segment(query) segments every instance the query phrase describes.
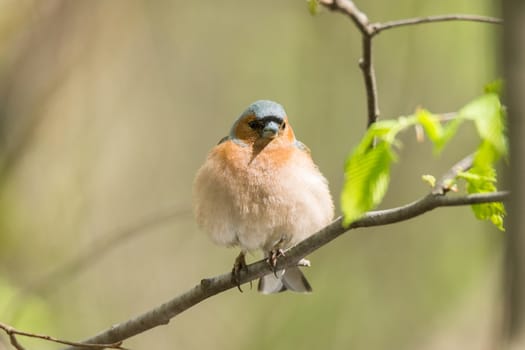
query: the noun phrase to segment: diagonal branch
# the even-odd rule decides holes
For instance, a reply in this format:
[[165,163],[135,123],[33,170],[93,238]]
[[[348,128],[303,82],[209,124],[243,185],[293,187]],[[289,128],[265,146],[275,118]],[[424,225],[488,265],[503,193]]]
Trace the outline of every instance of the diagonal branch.
[[[346,228],[342,226],[342,217],[338,218],[329,225],[312,236],[287,251],[285,256],[278,260],[277,269],[281,269],[298,264],[299,260],[350,230],[358,228],[385,225],[408,220],[439,207],[457,206],[504,201],[508,196],[508,192],[492,192],[487,193],[450,197],[431,193],[420,199],[404,206],[390,209],[369,212]],[[116,325],[84,341],[91,344],[112,343],[119,342],[158,326],[168,324],[171,319],[206,299],[236,286],[231,277],[231,273],[226,273],[221,275],[205,279],[188,291],[142,314],[122,323]],[[247,266],[246,270],[240,272],[240,283],[246,283],[272,272],[266,261],[262,260]],[[72,347],[67,350],[78,350],[78,347]],[[90,348],[79,348],[87,350]]]
[[472,167],[474,160],[474,154],[470,154],[458,162],[449,169],[441,178],[433,188],[432,193],[438,195],[443,195],[452,190],[453,181],[459,173],[464,172],[468,170]]

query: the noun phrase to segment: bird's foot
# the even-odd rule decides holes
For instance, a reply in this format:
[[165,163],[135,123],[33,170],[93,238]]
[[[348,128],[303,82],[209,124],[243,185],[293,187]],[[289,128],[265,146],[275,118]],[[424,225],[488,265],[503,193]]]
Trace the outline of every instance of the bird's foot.
[[[247,269],[247,266],[245,258],[245,253],[241,251],[240,253],[235,260],[234,263],[231,274],[232,282],[237,286],[238,290],[242,293],[240,277],[241,271]],[[250,282],[250,288],[252,285],[250,280]]]
[[267,260],[267,262],[273,270],[275,277],[279,277],[277,275],[277,270],[276,268],[279,256],[280,257],[285,256],[284,251],[283,249],[274,249],[270,251]]

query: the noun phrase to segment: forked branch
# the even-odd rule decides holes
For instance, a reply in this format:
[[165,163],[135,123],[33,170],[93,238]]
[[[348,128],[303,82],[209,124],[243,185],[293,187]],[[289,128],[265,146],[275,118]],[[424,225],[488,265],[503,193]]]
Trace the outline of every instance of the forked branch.
[[411,25],[449,21],[469,21],[496,24],[501,24],[503,20],[496,18],[484,16],[461,14],[452,14],[413,18],[399,20],[382,23],[371,23],[365,13],[360,10],[351,0],[319,0],[320,4],[333,11],[341,12],[350,18],[362,34],[362,57],[359,62],[363,75],[367,96],[367,128],[379,118],[380,112],[377,91],[377,87],[373,62],[372,40],[374,36],[385,30]]
[[127,350],[122,346],[122,341],[112,342],[114,343],[92,344],[86,343],[82,344],[65,340],[58,339],[47,335],[43,335],[19,330],[9,325],[0,322],[0,329],[4,331],[9,337],[11,345],[18,350],[25,350],[18,340],[17,336],[21,336],[26,337],[40,339],[60,344],[73,346],[77,349],[80,347],[91,350],[98,349],[104,349],[108,348],[113,349]]

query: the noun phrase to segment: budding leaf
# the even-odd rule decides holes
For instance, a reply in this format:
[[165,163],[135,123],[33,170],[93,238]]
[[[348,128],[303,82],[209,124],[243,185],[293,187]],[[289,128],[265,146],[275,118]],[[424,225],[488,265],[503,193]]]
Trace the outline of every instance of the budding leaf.
[[319,4],[318,0],[307,0],[308,8],[309,11],[312,16],[316,15],[319,11]]
[[358,149],[350,156],[345,167],[345,182],[341,197],[341,203],[343,215],[343,225],[347,226],[354,221],[359,218],[366,212],[372,209],[380,203],[386,193],[390,177],[390,166],[395,157],[390,145],[386,142],[382,141],[373,148],[370,148],[363,152],[358,152]]
[[[497,179],[497,174],[493,164],[499,157],[499,153],[489,141],[485,140],[478,149],[474,160],[473,167],[466,172],[458,174],[458,177],[464,179],[467,183],[467,193],[484,193],[497,191],[496,185]],[[475,204],[471,206],[474,213],[477,218],[483,220],[489,220],[500,230],[504,232],[503,219],[506,215],[506,211],[503,202],[492,202],[494,203]]]
[[425,183],[429,184],[432,188],[435,186],[436,182],[436,178],[434,176],[430,175],[422,175],[422,179]]
[[415,115],[419,124],[424,128],[425,132],[430,140],[434,145],[434,152],[439,153],[444,146],[443,139],[444,131],[442,126],[437,116],[424,109],[419,109]]
[[485,85],[484,90],[485,93],[494,93],[498,95],[499,96],[501,96],[503,91],[503,81],[502,79],[498,79],[496,80],[491,82]]
[[488,142],[492,145],[498,156],[506,156],[508,147],[505,132],[504,113],[497,94],[492,93],[488,93],[476,99],[468,104],[459,111],[459,116],[464,119],[468,119],[474,121],[477,131],[483,142]]
[[[359,144],[348,158],[345,167],[345,180],[341,197],[341,204],[343,215],[343,225],[347,226],[380,203],[386,193],[390,177],[390,167],[397,158],[392,148],[400,143],[396,135],[412,126],[423,128],[429,139],[434,144],[434,153],[439,153],[456,133],[460,125],[466,120],[473,121],[480,137],[481,141],[475,157],[473,167],[466,172],[458,174],[457,178],[463,178],[467,183],[467,192],[472,193],[496,192],[496,173],[494,165],[499,158],[508,156],[508,148],[505,132],[506,128],[504,110],[495,91],[499,89],[498,83],[486,87],[486,93],[463,107],[450,122],[442,125],[439,117],[423,109],[419,110],[413,115],[390,120],[383,120],[372,124]],[[506,215],[503,203],[473,204],[472,209],[478,218],[492,221],[500,230],[504,230],[502,218]],[[430,175],[424,175],[422,180],[434,187],[437,179]],[[449,180],[444,186],[453,191],[457,190],[455,178]]]

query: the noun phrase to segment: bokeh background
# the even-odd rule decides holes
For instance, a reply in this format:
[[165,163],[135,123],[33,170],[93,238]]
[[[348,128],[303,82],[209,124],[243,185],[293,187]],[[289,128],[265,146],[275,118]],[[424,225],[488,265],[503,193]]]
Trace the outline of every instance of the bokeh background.
[[[314,158],[328,179],[336,202],[342,187],[344,159],[363,134],[366,124],[366,96],[358,63],[361,47],[359,34],[347,17],[325,11],[312,18],[304,1],[57,1],[1,0],[0,13],[0,320],[22,329],[77,341],[147,310],[194,286],[200,279],[228,271],[238,251],[215,246],[197,228],[191,215],[191,187],[193,176],[209,150],[227,132],[234,119],[253,101],[261,98],[277,100],[285,106],[298,138],[311,148]],[[305,272],[316,291],[310,295],[284,294],[263,296],[245,286],[244,294],[232,289],[204,302],[177,317],[171,323],[125,341],[133,349],[406,349],[491,349],[498,334],[502,234],[487,222],[478,222],[468,208],[438,209],[408,222],[350,232],[309,257],[314,265]],[[497,66],[499,27],[487,24],[450,22],[388,30],[374,39],[375,62],[382,119],[410,114],[420,105],[435,112],[453,112],[481,93],[484,84],[499,77]],[[383,208],[405,204],[426,194],[429,188],[420,180],[423,174],[441,175],[455,162],[473,150],[478,141],[472,127],[465,125],[440,157],[434,157],[429,143],[417,144],[413,132],[406,133]],[[397,1],[355,1],[373,22],[446,13],[466,13],[499,16],[498,2],[489,0]],[[57,345],[21,339],[31,349],[57,349]]]

